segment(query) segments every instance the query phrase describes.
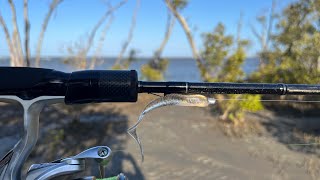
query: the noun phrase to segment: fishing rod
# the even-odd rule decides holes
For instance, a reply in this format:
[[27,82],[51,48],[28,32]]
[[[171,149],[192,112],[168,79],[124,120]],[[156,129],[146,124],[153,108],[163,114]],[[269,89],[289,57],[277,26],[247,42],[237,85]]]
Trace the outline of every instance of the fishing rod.
[[74,104],[96,102],[136,102],[139,93],[190,94],[263,94],[286,95],[320,95],[320,84],[290,84],[278,83],[274,84],[268,83],[219,83],[197,82],[161,82],[139,81],[136,70],[88,70],[69,73],[62,72],[50,69],[19,67],[0,67],[0,95],[14,95],[26,100],[33,99],[42,96],[65,96],[65,104]]
[[139,93],[169,93],[167,94],[174,93],[197,94],[263,94],[286,95],[320,95],[320,85],[296,84],[290,84],[278,83],[274,84],[270,83],[221,83],[189,82],[153,82],[139,81],[138,84]]
[[[21,105],[23,109],[24,134],[13,148],[0,161],[0,180],[19,180],[24,177],[28,180],[41,179],[45,180],[68,175],[74,175],[85,170],[85,159],[93,159],[100,163],[101,175],[103,179],[103,164],[108,163],[108,158],[111,153],[111,149],[106,146],[99,146],[93,147],[82,152],[77,155],[57,160],[49,163],[33,164],[29,169],[25,176],[22,173],[23,166],[35,145],[37,141],[39,132],[39,119],[40,113],[44,106],[57,103],[74,104],[101,102],[136,102],[138,98],[138,93],[157,93],[170,94],[163,98],[191,98],[190,101],[181,101],[182,105],[204,106],[211,102],[201,95],[216,94],[261,94],[290,95],[320,95],[320,84],[309,85],[311,84],[286,84],[280,83],[276,84],[258,83],[219,83],[197,82],[161,82],[139,81],[137,72],[133,70],[88,70],[69,73],[58,71],[52,69],[19,67],[0,67],[0,101],[7,102],[15,101]],[[112,179],[126,179],[122,173]],[[95,180],[94,176],[81,178]],[[133,135],[136,135],[135,126],[133,130]],[[193,101],[196,97],[200,101]]]

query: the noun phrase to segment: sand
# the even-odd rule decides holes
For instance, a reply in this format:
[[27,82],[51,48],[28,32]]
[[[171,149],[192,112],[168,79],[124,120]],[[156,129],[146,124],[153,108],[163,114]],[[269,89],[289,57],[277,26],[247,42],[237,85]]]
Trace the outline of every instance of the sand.
[[[295,128],[299,126],[299,118],[295,119],[289,116],[283,116],[277,115],[270,111],[265,111],[254,114],[247,114],[249,118],[260,122],[262,129],[261,135],[247,135],[241,138],[226,136],[222,130],[217,118],[208,108],[180,107],[167,107],[156,110],[146,116],[138,129],[145,151],[145,160],[142,164],[138,147],[134,140],[126,133],[126,129],[136,121],[141,111],[148,102],[156,97],[152,95],[144,95],[139,98],[139,103],[98,104],[87,106],[80,106],[75,109],[64,106],[54,106],[46,107],[42,113],[40,119],[41,130],[39,136],[39,142],[28,160],[25,170],[31,163],[48,161],[63,157],[74,155],[89,147],[99,145],[108,145],[114,151],[111,162],[106,169],[109,176],[122,172],[132,179],[209,179],[237,179],[241,180],[254,179],[318,179],[320,165],[317,148],[298,148],[290,146],[288,142],[294,143]],[[18,139],[22,131],[22,121],[18,118],[22,113],[17,106],[1,104],[0,109],[1,113],[0,130],[0,156],[4,155],[6,151],[10,149]],[[82,112],[79,116],[80,120],[74,120],[75,111]],[[96,166],[92,166],[91,172],[96,172]]]

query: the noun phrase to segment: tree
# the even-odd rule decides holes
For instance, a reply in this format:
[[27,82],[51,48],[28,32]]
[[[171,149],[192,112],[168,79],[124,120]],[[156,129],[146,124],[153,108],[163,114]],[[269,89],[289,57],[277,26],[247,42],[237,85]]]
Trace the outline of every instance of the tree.
[[[164,49],[171,36],[175,23],[175,18],[169,10],[168,9],[167,15],[167,19],[166,23],[165,34],[163,39],[159,47],[155,52],[154,55],[150,61],[146,64],[141,67],[142,77],[148,80],[163,80],[163,74],[167,67],[168,63],[168,59],[162,58],[161,56]],[[174,8],[179,10],[180,11],[185,8],[187,4],[187,0],[171,0],[171,4],[172,3]]]
[[24,0],[24,16],[25,32],[24,30],[25,34],[25,42],[24,40],[25,44],[24,43],[25,50],[25,56],[26,66],[30,67],[30,50],[29,46],[30,30],[29,14],[28,11],[28,0]]
[[[102,31],[100,36],[98,45],[95,51],[95,55],[92,57],[89,69],[94,69],[94,68],[96,64],[97,58],[101,58],[101,53],[105,40],[107,33],[114,19],[114,15],[112,14],[111,14],[109,19]],[[111,5],[109,5],[109,8],[111,8]]]
[[[204,43],[204,49],[202,53],[208,71],[209,72],[205,73],[211,75],[208,79],[209,82],[243,82],[246,78],[245,74],[242,69],[242,66],[246,59],[246,55],[245,50],[249,44],[248,40],[241,39],[242,20],[240,20],[238,24],[238,30],[236,40],[233,36],[225,34],[225,29],[224,24],[220,23],[215,27],[214,31],[210,33],[206,33],[203,35]],[[218,103],[218,107],[221,114],[221,120],[227,120],[237,125],[244,121],[244,111],[249,111],[253,112],[259,110],[263,108],[259,98],[262,98],[258,95],[216,95],[216,99],[228,99],[229,101],[222,103]],[[236,99],[246,99],[249,101],[240,101]],[[235,45],[235,50],[233,53],[231,50]]]
[[[250,41],[241,39],[240,35],[242,24],[242,20],[239,21],[237,38],[235,43],[232,36],[225,35],[225,29],[222,23],[218,24],[212,33],[206,33],[203,35],[204,39],[204,51],[200,54],[197,49],[191,31],[187,22],[170,0],[164,0],[168,8],[174,15],[183,29],[191,47],[193,56],[197,63],[198,68],[200,71],[201,76],[204,81],[213,82],[227,82],[225,81],[239,82],[244,81],[244,73],[241,67],[246,58],[245,52],[245,48]],[[256,111],[263,108],[260,102],[260,96],[246,95],[241,97],[238,95],[231,95],[229,96],[218,96],[224,98],[231,98],[235,99],[224,105],[219,106],[220,111],[222,114],[221,118],[227,120],[231,120],[234,124],[238,124],[238,122],[243,120],[243,111]],[[252,103],[242,102],[236,100],[239,98],[247,98],[248,100],[252,100]],[[234,53],[230,55],[231,49],[234,44],[236,44],[236,49]]]
[[125,67],[122,67],[121,62],[123,58],[124,54],[129,46],[130,43],[133,37],[134,29],[135,29],[137,16],[140,6],[140,0],[136,0],[136,6],[133,13],[132,18],[131,24],[130,28],[128,32],[128,36],[122,47],[120,52],[117,58],[114,63],[113,68],[116,69],[122,69]]
[[[10,7],[10,9],[12,13],[12,18],[11,23],[13,27],[12,37],[11,37],[6,23],[3,18],[1,14],[0,15],[0,21],[4,32],[6,37],[6,41],[9,49],[10,54],[11,62],[10,64],[14,66],[23,66],[29,63],[26,63],[24,62],[22,46],[21,45],[21,40],[19,30],[17,23],[16,11],[15,6],[12,0],[8,0],[8,3]],[[24,6],[28,7],[27,6],[27,2],[24,2]]]
[[277,28],[277,32],[271,40],[274,47],[265,53],[266,68],[260,68],[258,72],[254,74],[253,79],[258,79],[265,82],[303,83],[312,83],[316,84],[320,82],[319,74],[320,75],[319,63],[320,51],[320,37],[319,22],[320,18],[318,6],[320,2],[317,0],[300,0],[291,4],[283,10],[276,26]]
[[51,5],[50,3],[49,9],[43,21],[43,22],[40,34],[39,34],[37,46],[36,51],[35,67],[39,67],[40,66],[40,62],[42,46],[44,38],[45,33],[47,29],[47,27],[49,23],[49,21],[54,11],[57,7],[63,0],[52,0]]
[[210,76],[207,80],[210,82],[215,82],[219,81],[223,77],[222,68],[221,68],[230,51],[234,41],[232,36],[228,35],[225,35],[225,29],[224,24],[220,23],[213,29],[215,30],[211,33],[205,33],[203,34],[204,46],[204,51],[202,52],[202,56],[205,61],[206,66],[207,66],[206,70],[208,71],[205,73],[210,75]]
[[276,0],[273,0],[272,3],[271,9],[269,15],[270,16],[264,15],[259,16],[256,18],[258,23],[259,23],[261,28],[261,32],[258,32],[256,28],[252,24],[251,27],[252,32],[258,41],[258,42],[260,45],[259,59],[260,61],[260,69],[261,69],[265,68],[266,64],[266,60],[264,56],[267,54],[270,48],[270,41],[273,35],[274,22],[277,18],[277,13],[275,12],[276,6]]
[[14,45],[12,40],[11,39],[9,31],[5,21],[4,20],[0,11],[0,23],[2,27],[3,31],[5,35],[6,42],[8,46],[9,50],[10,60],[10,65],[13,66],[24,66],[21,63],[21,59],[19,59],[17,52],[16,54],[16,49]]
[[[30,36],[30,24],[28,12],[28,0],[24,0],[23,2],[24,18],[24,53],[23,51],[19,28],[17,22],[17,17],[15,5],[13,1],[12,0],[8,0],[8,4],[9,4],[12,15],[12,23],[11,21],[13,31],[11,37],[7,24],[0,13],[0,24],[2,27],[3,31],[5,35],[6,41],[9,51],[10,61],[10,65],[13,66],[31,66],[30,57],[30,40],[29,42]],[[45,30],[50,18],[51,14],[56,8],[57,6],[62,0],[52,0],[51,4],[46,17],[43,24],[41,32],[39,37],[39,41],[38,45],[39,53],[40,54],[42,43],[42,38],[43,40]],[[52,4],[56,4],[53,7]]]
[[[208,73],[207,75],[206,72],[206,67],[203,63],[202,57],[201,56],[195,44],[195,42],[193,38],[192,33],[188,24],[186,20],[180,13],[178,8],[174,5],[173,1],[169,0],[165,0],[165,2],[168,8],[172,13],[178,21],[184,31],[192,51],[193,57],[195,60],[200,71],[202,77],[204,81],[207,81],[209,77]],[[179,0],[179,2],[183,3],[187,3],[187,0]]]
[[73,65],[78,69],[93,69],[95,65],[95,57],[94,56],[90,64],[89,63],[88,54],[93,46],[94,44],[94,40],[96,36],[98,30],[103,24],[106,20],[106,19],[110,17],[110,19],[103,31],[102,31],[100,39],[100,43],[96,52],[101,50],[106,33],[112,22],[113,16],[114,11],[115,11],[124,5],[129,0],[123,0],[114,6],[109,5],[109,6],[103,15],[102,15],[93,28],[90,32],[88,37],[81,38],[77,41],[74,42],[69,46],[67,48],[68,53],[70,54],[64,62],[69,63]]

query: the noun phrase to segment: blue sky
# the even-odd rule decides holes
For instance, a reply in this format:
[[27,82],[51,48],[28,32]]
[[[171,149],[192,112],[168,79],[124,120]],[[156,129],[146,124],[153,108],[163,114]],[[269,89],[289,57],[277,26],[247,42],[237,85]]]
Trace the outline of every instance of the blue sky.
[[[241,12],[244,14],[243,21],[242,37],[251,39],[253,42],[248,52],[253,57],[258,48],[249,26],[251,24],[255,25],[255,17],[269,10],[273,0],[190,0],[188,6],[182,13],[186,17],[194,32],[195,41],[200,50],[202,42],[201,34],[212,30],[218,22],[223,22],[227,29],[227,33],[232,34],[236,34],[237,23]],[[57,10],[54,14],[49,24],[44,41],[42,54],[46,56],[55,55],[61,56],[67,54],[65,48],[66,45],[76,41],[88,34],[92,28],[107,8],[105,0],[65,0],[59,6]],[[167,10],[163,0],[141,0],[141,5],[138,14],[136,27],[133,39],[130,45],[129,49],[133,48],[138,50],[140,56],[151,56],[156,48],[159,46],[164,35],[166,20]],[[106,38],[102,53],[107,56],[117,56],[123,43],[127,36],[131,21],[131,17],[135,6],[135,0],[129,0],[127,4],[120,8],[115,14],[115,18]],[[36,43],[44,16],[47,11],[50,0],[30,0],[29,13],[31,23],[30,40],[31,54],[34,55]],[[180,56],[187,57],[192,55],[191,51],[182,28],[176,23],[171,37],[164,51],[164,56]],[[12,30],[10,22],[11,16],[11,12],[6,0],[0,0],[0,10],[4,18],[8,23],[9,29]],[[13,0],[16,4],[18,18],[18,22],[22,33],[23,23],[23,7],[22,0]],[[0,56],[8,56],[8,51],[7,46],[1,28],[0,35]],[[278,0],[278,4],[277,8],[281,9],[293,0]],[[118,0],[109,0],[113,4],[117,4]],[[98,39],[100,30],[95,38]]]

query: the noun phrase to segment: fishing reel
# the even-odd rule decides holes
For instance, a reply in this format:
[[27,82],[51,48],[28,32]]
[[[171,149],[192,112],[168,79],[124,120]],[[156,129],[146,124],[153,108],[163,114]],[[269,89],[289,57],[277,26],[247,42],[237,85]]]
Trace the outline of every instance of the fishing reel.
[[[23,107],[24,113],[23,117],[24,123],[24,134],[12,150],[7,153],[0,161],[0,180],[16,180],[25,179],[30,180],[69,179],[98,180],[98,178],[91,176],[79,178],[79,173],[84,172],[86,165],[85,163],[86,159],[94,159],[99,164],[100,176],[104,178],[104,167],[107,163],[112,150],[106,146],[97,146],[86,150],[74,156],[53,161],[49,163],[33,164],[29,169],[26,175],[22,174],[23,165],[36,143],[38,138],[39,122],[39,115],[44,106],[47,105],[64,102],[64,97],[60,97],[44,96],[30,100],[23,100],[16,96],[0,96],[0,101],[5,102],[17,102]],[[117,180],[124,180],[127,178],[122,174],[108,179]]]
[[[96,180],[96,177],[92,176],[80,177],[76,177],[76,175],[85,170],[85,159],[94,159],[99,164],[99,168],[101,176],[103,177],[105,173],[104,172],[104,166],[106,164],[111,153],[111,149],[106,146],[97,146],[92,148],[91,148],[84,151],[75,156],[61,159],[48,163],[34,164],[28,169],[26,180],[38,180],[61,179],[66,179],[89,180]],[[125,180],[126,178],[122,173],[114,177],[107,179],[121,180]]]

